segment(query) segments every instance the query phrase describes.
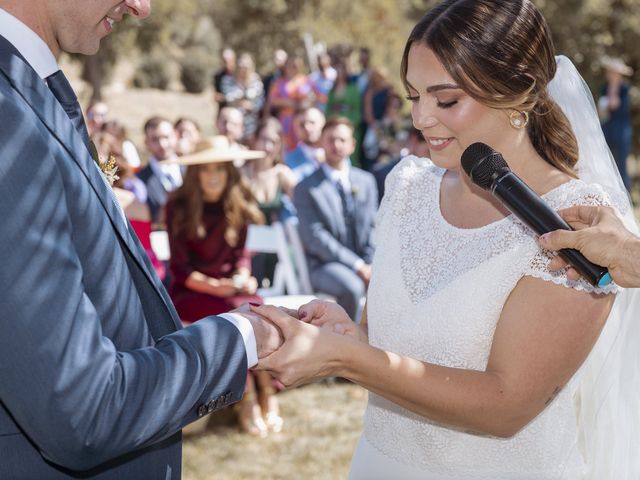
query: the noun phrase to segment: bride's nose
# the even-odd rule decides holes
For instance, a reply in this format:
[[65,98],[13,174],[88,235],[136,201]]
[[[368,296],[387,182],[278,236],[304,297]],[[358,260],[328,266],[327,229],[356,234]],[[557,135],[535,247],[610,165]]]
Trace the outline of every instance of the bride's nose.
[[422,131],[438,124],[438,120],[434,113],[434,108],[428,105],[428,100],[424,98],[421,98],[413,104],[411,112],[414,126],[416,129]]
[[149,16],[151,9],[151,0],[125,0],[125,3],[128,8],[128,13],[135,17],[139,19],[143,19]]

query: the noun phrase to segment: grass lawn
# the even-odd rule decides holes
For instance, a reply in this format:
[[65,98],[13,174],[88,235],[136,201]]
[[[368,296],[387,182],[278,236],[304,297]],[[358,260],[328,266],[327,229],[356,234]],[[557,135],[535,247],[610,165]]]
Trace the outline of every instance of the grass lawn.
[[207,424],[208,420],[194,424],[185,430],[183,452],[183,480],[279,479],[331,480],[347,478],[352,453],[362,428],[362,417],[366,403],[366,392],[356,385],[345,383],[324,384],[319,383],[279,393],[282,417],[285,422],[283,432],[262,439],[243,434],[233,425],[212,426]]

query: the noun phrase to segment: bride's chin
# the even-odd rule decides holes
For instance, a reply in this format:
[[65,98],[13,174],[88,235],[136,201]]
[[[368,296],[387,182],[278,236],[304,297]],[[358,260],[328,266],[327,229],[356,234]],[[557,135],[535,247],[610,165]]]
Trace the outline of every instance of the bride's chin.
[[441,155],[437,153],[431,153],[430,159],[434,165],[447,170],[459,171],[461,169],[460,158],[455,159],[448,156]]

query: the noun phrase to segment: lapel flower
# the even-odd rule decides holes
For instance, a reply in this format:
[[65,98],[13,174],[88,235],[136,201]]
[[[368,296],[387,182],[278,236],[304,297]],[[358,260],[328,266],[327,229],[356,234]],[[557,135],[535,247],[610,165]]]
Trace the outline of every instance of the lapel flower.
[[358,186],[352,184],[351,188],[351,192],[352,196],[354,199],[357,198],[358,193],[359,191]]
[[118,167],[116,159],[114,155],[110,154],[106,160],[101,160],[97,151],[97,149],[93,141],[90,141],[90,152],[93,159],[105,179],[110,186],[113,186],[114,182],[119,179],[119,176],[117,175]]

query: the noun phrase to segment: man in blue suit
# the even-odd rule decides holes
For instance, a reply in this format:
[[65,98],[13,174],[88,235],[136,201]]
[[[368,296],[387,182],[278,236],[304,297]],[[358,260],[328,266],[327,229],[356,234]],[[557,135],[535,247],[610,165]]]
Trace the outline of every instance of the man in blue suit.
[[328,120],[322,132],[322,142],[325,152],[325,162],[312,174],[297,185],[294,195],[294,203],[298,212],[300,235],[305,249],[309,267],[311,283],[315,290],[332,295],[355,321],[360,300],[364,295],[369,282],[374,249],[372,238],[378,202],[378,197],[375,179],[372,174],[351,166],[349,158],[355,148],[354,128],[348,119],[339,117]]
[[144,126],[145,144],[150,154],[147,165],[138,173],[138,177],[142,180],[147,189],[147,202],[151,215],[152,223],[165,224],[164,209],[167,202],[169,194],[181,186],[183,181],[182,167],[177,163],[167,161],[175,159],[176,155],[177,138],[173,124],[166,118],[155,116],[146,121]]
[[181,466],[181,427],[242,397],[248,367],[280,345],[276,328],[249,314],[233,313],[218,317],[208,317],[185,329],[181,328],[177,314],[90,153],[87,133],[77,99],[54,59],[60,50],[88,54],[96,53],[100,41],[126,13],[144,19],[149,13],[151,0],[0,0],[0,250],[3,256],[0,295],[2,334],[0,338],[0,479],[34,479],[98,478],[103,479],[179,479]]

